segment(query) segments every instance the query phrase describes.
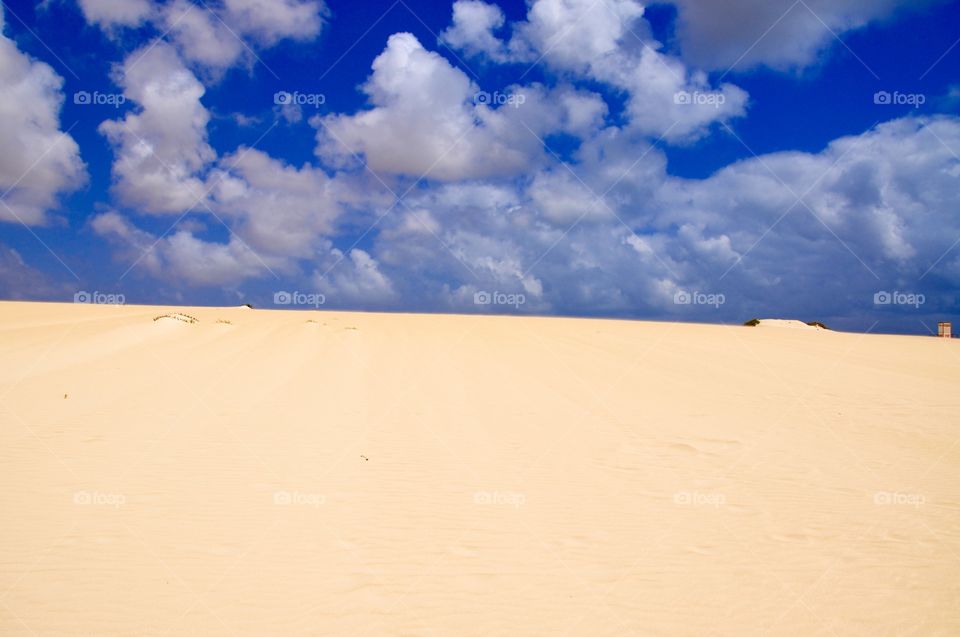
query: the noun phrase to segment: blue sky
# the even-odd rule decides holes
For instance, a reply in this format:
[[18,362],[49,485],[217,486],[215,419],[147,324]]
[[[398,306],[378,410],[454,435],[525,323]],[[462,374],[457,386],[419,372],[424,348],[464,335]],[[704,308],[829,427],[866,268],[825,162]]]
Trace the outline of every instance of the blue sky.
[[48,0],[44,2],[4,2],[0,141],[7,154],[0,166],[0,297],[71,301],[79,293],[121,294],[127,303],[252,304],[262,307],[322,307],[397,311],[523,313],[736,322],[760,315],[823,321],[843,329],[923,333],[956,316],[960,263],[960,2],[689,0],[649,4],[628,0],[322,2],[318,0],[226,0],[215,2],[124,0]]

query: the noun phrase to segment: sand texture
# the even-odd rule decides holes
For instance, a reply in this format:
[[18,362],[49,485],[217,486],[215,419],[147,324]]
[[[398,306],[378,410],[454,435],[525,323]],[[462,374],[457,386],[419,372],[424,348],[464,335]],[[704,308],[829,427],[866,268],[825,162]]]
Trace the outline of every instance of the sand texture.
[[827,331],[598,320],[15,303],[0,303],[0,632],[2,636],[307,635],[371,636],[858,635],[960,635],[960,341],[918,337],[846,334]]

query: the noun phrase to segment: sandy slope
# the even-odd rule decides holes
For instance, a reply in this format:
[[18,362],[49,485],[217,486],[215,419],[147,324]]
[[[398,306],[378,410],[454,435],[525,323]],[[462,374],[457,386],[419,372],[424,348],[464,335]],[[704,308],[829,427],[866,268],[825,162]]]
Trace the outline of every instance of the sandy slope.
[[[0,635],[18,635],[751,635],[960,635],[960,342],[917,337],[865,336],[818,331],[610,321],[263,311],[246,309],[118,307],[1,303],[0,316]],[[153,318],[175,310],[197,317],[197,324]]]

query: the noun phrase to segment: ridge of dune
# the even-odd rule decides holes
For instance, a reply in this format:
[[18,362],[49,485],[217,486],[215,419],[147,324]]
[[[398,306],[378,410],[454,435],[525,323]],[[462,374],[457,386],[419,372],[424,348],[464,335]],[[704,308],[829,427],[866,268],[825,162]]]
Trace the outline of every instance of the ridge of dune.
[[[0,302],[0,507],[0,634],[5,635],[619,635],[798,635],[959,634],[960,499],[956,489],[960,460],[960,344],[946,339],[832,332],[825,339],[797,320],[762,319],[760,331],[733,326],[558,318],[256,310],[240,307],[110,306]],[[175,313],[197,321],[154,320]]]
[[759,319],[755,327],[769,327],[821,331],[827,331],[817,325],[812,325],[796,319]]

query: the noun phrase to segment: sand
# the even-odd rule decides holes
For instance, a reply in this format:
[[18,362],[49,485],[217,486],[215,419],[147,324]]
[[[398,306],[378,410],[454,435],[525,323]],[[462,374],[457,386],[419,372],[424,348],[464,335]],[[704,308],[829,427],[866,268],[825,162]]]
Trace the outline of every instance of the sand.
[[126,635],[504,635],[959,635],[960,626],[960,342],[926,337],[845,334],[828,331],[573,319],[405,315],[205,308],[0,303],[0,635]]
[[764,328],[768,327],[813,330],[822,330],[823,328],[817,325],[811,325],[795,319],[760,319],[758,324],[754,327],[759,327]]

